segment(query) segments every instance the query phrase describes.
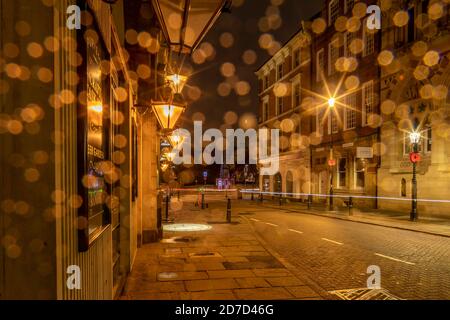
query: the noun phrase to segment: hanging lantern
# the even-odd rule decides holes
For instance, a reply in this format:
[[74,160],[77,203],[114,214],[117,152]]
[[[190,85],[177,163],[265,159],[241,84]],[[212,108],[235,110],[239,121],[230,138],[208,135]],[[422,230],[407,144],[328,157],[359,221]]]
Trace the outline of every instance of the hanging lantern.
[[156,102],[152,102],[152,108],[157,118],[159,123],[163,130],[168,131],[173,130],[182,113],[186,110],[186,102],[181,94],[175,94],[172,100],[168,101]]
[[161,25],[162,31],[172,51],[182,53],[191,54],[198,45],[223,11],[229,10],[232,1],[226,0],[151,0]]
[[177,133],[173,133],[167,137],[169,141],[173,148],[175,148],[178,146],[183,144],[185,139],[185,137]]
[[187,83],[188,77],[183,75],[177,74],[174,74],[166,76],[166,80],[170,85],[174,93],[181,94],[183,90],[186,83]]

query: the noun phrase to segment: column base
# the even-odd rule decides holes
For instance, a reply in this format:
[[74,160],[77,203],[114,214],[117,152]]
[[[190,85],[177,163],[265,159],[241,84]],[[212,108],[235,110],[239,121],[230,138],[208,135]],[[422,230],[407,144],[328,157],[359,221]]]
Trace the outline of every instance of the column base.
[[162,238],[162,231],[152,230],[144,230],[142,235],[143,241],[142,240],[143,244],[145,244],[154,243],[160,241]]

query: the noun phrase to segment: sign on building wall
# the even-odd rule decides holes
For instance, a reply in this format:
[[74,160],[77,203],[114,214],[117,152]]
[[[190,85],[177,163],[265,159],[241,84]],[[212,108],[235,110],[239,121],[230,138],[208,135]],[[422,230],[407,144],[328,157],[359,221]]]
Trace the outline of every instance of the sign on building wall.
[[357,150],[357,158],[362,159],[372,159],[373,157],[373,148],[371,147],[358,147]]
[[78,158],[79,194],[83,200],[82,204],[78,211],[78,245],[81,252],[87,251],[95,240],[99,236],[106,225],[110,223],[110,213],[105,203],[110,186],[105,180],[105,173],[108,169],[109,151],[109,133],[107,115],[109,111],[109,94],[110,80],[108,75],[103,74],[100,67],[102,60],[106,59],[106,50],[100,34],[94,24],[89,27],[83,27],[78,33],[79,53],[83,58],[83,63],[77,68],[80,80],[78,88],[79,93],[77,134]]

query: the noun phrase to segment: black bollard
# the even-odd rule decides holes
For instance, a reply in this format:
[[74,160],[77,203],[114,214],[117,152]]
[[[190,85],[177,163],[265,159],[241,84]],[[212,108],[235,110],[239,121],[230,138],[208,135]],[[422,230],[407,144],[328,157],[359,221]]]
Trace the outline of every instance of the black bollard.
[[169,220],[169,204],[170,198],[169,200],[169,196],[167,193],[166,197],[165,214],[166,216],[165,221],[168,222]]
[[251,196],[251,201],[254,201],[254,194],[252,191]]
[[312,195],[308,195],[307,206],[309,211],[310,208],[311,210],[313,199]]
[[349,215],[350,216],[354,215],[353,214],[353,197],[349,197],[348,203]]
[[231,199],[228,198],[227,203],[227,223],[231,223],[232,218],[231,215],[232,214]]
[[205,208],[205,196],[204,192],[202,192],[201,203],[201,209],[204,210]]
[[282,206],[282,196],[280,193],[279,198],[279,206]]
[[260,193],[260,197],[258,198],[260,198],[260,202],[263,203],[263,195],[264,194]]

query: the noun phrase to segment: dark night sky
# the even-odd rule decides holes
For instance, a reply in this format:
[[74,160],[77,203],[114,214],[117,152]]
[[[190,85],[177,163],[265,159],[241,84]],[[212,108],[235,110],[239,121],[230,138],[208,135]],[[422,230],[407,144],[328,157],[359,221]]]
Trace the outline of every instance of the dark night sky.
[[[215,48],[216,53],[215,58],[202,64],[192,63],[195,72],[189,81],[188,96],[190,87],[199,87],[202,93],[201,98],[190,104],[187,111],[184,115],[184,119],[180,125],[185,128],[191,128],[193,116],[197,113],[203,114],[205,119],[204,127],[213,128],[219,128],[224,122],[224,116],[226,112],[233,111],[240,117],[245,114],[252,113],[257,116],[258,99],[257,84],[257,79],[254,73],[270,56],[266,50],[259,48],[259,37],[264,33],[258,29],[258,20],[265,16],[268,8],[274,3],[283,3],[278,6],[282,23],[278,29],[266,31],[274,36],[274,39],[282,44],[289,40],[292,35],[299,30],[302,20],[307,20],[322,8],[323,0],[248,0],[234,1],[244,3],[239,7],[233,7],[231,14],[223,14],[203,41],[208,42]],[[245,81],[250,84],[251,90],[247,96],[238,96],[233,89],[229,96],[221,97],[217,92],[218,85],[226,79],[221,73],[221,65],[230,61],[236,68],[236,75],[240,81]],[[222,47],[219,40],[221,35],[226,32],[232,33],[234,40],[234,45],[229,48]],[[257,56],[256,63],[249,65],[244,63],[242,56],[246,50],[253,50]]]

